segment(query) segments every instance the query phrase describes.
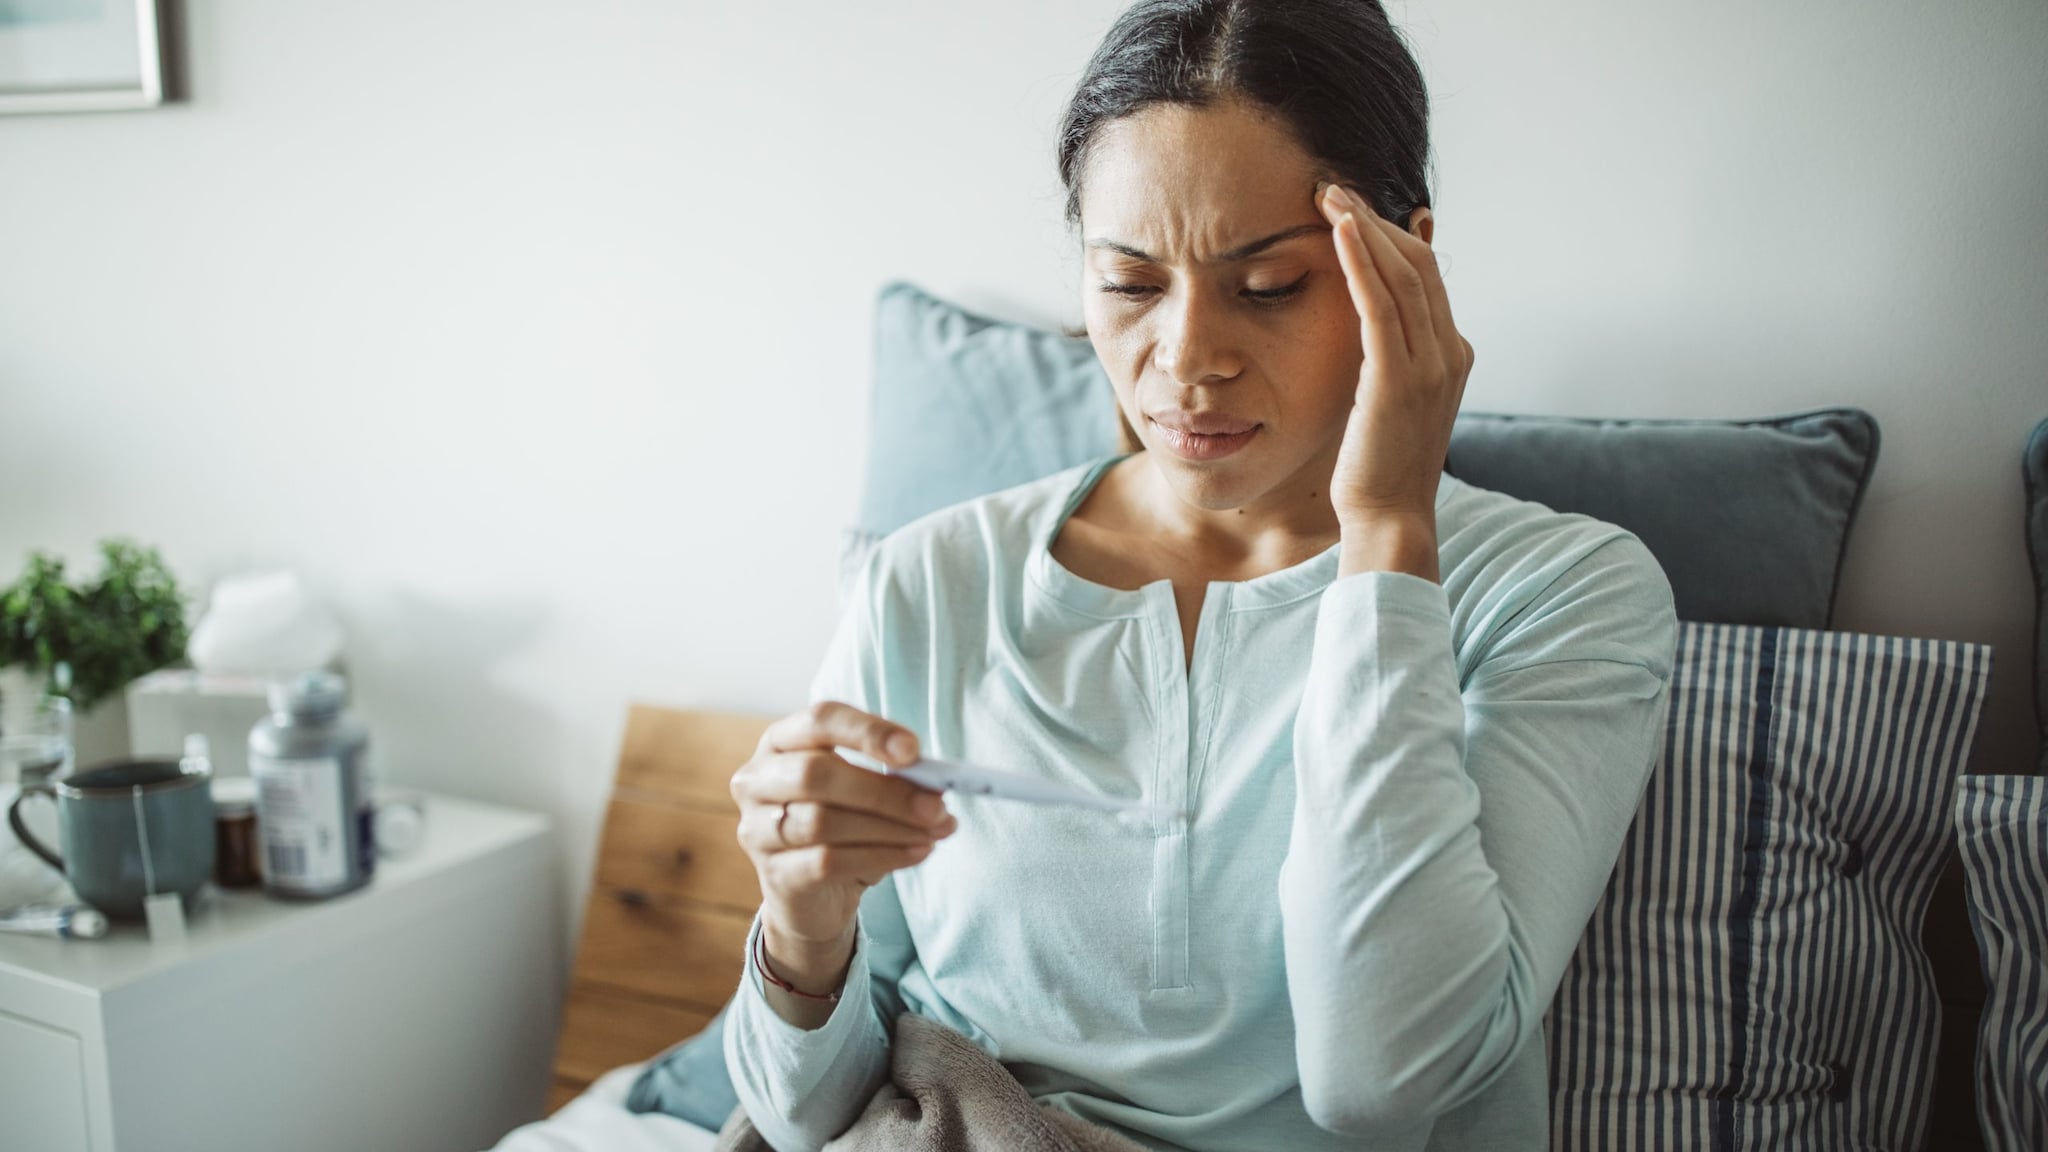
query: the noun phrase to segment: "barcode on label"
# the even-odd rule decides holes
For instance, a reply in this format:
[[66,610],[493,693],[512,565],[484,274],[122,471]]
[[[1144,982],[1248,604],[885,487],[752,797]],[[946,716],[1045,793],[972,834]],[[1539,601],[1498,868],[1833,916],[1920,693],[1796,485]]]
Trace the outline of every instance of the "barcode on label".
[[306,849],[302,844],[268,844],[268,869],[271,876],[282,879],[299,877],[307,870]]

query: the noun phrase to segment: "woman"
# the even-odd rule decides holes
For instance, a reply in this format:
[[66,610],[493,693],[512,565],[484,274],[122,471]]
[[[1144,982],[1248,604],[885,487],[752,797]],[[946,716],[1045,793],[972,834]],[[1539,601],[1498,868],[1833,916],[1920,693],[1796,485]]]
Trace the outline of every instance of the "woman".
[[[749,972],[728,1016],[726,1057],[743,1107],[763,1137],[783,1152],[817,1147],[849,1126],[889,1071],[890,1022],[904,1009],[951,1026],[1000,1059],[1034,1098],[1161,1149],[1541,1149],[1549,1138],[1542,1019],[1616,857],[1659,747],[1677,627],[1668,583],[1639,540],[1614,526],[1468,486],[1440,472],[1473,354],[1457,327],[1431,252],[1425,96],[1416,64],[1371,0],[1155,0],[1126,12],[1097,51],[1065,115],[1059,163],[1085,250],[1085,322],[1138,449],[933,514],[885,538],[863,570],[805,712],[777,722],[731,784],[765,899],[749,939]],[[932,755],[1028,771],[1186,814],[1134,829],[1096,812],[930,793],[847,760],[836,747],[897,767]]]

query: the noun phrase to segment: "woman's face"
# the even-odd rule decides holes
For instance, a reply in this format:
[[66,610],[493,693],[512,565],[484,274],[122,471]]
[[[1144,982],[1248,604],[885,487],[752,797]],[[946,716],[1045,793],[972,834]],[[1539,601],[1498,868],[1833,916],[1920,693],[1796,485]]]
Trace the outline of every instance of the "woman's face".
[[[1315,184],[1328,176],[1284,126],[1234,102],[1200,108],[1156,104],[1100,127],[1082,178],[1083,310],[1089,335],[1125,414],[1163,477],[1183,501],[1197,509],[1298,512],[1314,493],[1327,505],[1328,484],[1358,381],[1363,354],[1359,318],[1349,296],[1330,227],[1315,204]],[[1179,430],[1244,434],[1189,438]]]

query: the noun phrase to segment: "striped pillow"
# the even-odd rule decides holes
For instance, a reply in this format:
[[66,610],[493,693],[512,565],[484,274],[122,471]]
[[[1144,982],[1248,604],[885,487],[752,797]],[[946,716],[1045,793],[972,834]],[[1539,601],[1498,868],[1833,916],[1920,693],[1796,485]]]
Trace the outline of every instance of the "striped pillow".
[[1951,797],[1978,718],[1990,662],[1988,646],[1801,629],[1691,623],[1681,625],[1664,754],[1546,1023],[1550,1054],[1553,1148],[1565,1150],[1919,1149],[1927,1126],[1939,1019],[1936,989],[1918,937],[1930,890],[1945,859]]
[[1979,1115],[1988,1152],[2048,1149],[2048,779],[2012,776],[1966,776],[1962,780],[1955,818],[1966,882],[1971,923],[1979,948],[1987,990],[1980,1030],[1976,1071]]

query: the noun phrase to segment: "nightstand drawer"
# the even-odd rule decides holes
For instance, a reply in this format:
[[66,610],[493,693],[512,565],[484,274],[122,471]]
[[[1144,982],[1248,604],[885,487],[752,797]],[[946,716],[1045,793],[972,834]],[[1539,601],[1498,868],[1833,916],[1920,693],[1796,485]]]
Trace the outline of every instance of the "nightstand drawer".
[[38,1152],[90,1152],[81,1044],[76,1036],[0,1012],[0,1117],[6,1117],[5,1132],[33,1135]]

